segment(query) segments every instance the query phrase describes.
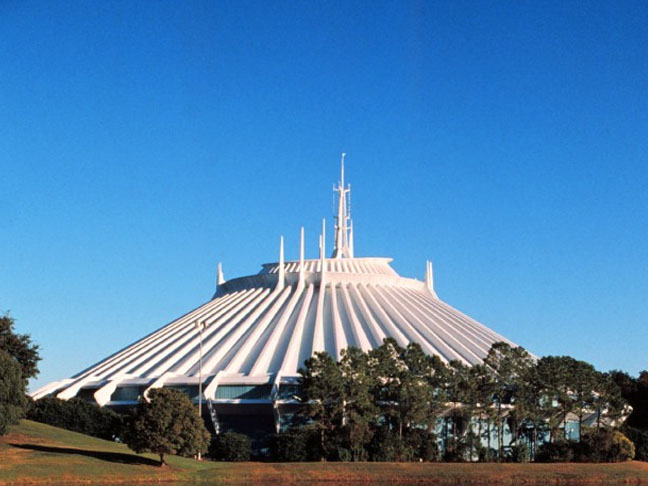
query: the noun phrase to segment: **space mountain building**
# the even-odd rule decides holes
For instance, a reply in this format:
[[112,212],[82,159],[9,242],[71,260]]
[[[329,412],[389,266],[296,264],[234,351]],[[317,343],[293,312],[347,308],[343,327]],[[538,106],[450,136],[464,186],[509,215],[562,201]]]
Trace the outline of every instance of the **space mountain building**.
[[437,355],[444,361],[458,360],[468,365],[480,364],[493,343],[501,341],[513,344],[505,338],[441,300],[434,290],[432,265],[427,261],[424,281],[400,276],[390,265],[392,258],[355,256],[352,223],[349,212],[350,186],[345,186],[343,155],[340,181],[334,189],[337,195],[333,253],[326,257],[324,223],[319,240],[319,259],[305,259],[303,227],[301,233],[299,261],[285,261],[281,238],[278,262],[264,264],[258,274],[225,280],[219,263],[217,291],[210,301],[70,378],[48,384],[34,393],[33,397],[55,396],[62,399],[77,397],[115,408],[133,405],[152,388],[165,387],[181,390],[197,401],[201,383],[204,403],[208,405],[216,430],[232,429],[249,433],[278,430],[289,423],[299,405],[295,399],[299,367],[316,352],[323,350],[339,360],[342,349],[354,346],[366,351],[377,347],[389,336],[403,346],[416,341],[426,353]]

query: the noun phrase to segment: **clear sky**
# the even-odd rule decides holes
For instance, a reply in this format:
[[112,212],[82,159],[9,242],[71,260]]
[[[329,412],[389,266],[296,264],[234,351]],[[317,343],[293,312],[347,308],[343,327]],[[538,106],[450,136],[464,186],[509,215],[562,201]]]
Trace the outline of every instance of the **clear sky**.
[[222,260],[226,278],[256,273],[261,263],[278,260],[278,237],[285,234],[287,258],[297,258],[299,225],[306,226],[308,256],[315,257],[321,217],[332,218],[331,186],[338,178],[339,153],[346,151],[358,256],[393,256],[395,269],[405,276],[423,278],[425,259],[434,261],[436,289],[441,298],[538,355],[566,354],[592,362],[600,369],[618,368],[634,373],[648,366],[648,4],[644,1],[346,2],[6,1],[0,2],[0,308],[16,317],[18,331],[30,333],[42,350],[41,374],[32,387],[69,376],[208,300],[214,292],[217,262]]

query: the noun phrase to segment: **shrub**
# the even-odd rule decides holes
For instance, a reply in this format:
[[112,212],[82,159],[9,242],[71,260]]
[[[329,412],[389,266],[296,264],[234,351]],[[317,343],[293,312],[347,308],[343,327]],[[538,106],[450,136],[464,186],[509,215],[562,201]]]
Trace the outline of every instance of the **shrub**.
[[611,462],[623,462],[631,460],[635,457],[635,447],[632,441],[622,433],[618,431],[614,431],[612,439],[612,444],[608,456],[608,460]]
[[407,444],[395,431],[391,430],[387,427],[379,427],[368,447],[370,460],[378,462],[405,462],[414,460],[415,454],[414,448]]
[[42,423],[93,436],[108,440],[114,440],[121,437],[122,433],[123,421],[122,416],[107,407],[101,408],[77,397],[66,401],[51,397],[45,397],[32,403],[26,418]]
[[530,449],[528,445],[524,443],[519,443],[511,447],[507,458],[510,462],[519,463],[524,463],[529,462],[530,458]]
[[548,442],[543,444],[538,448],[538,452],[536,456],[536,462],[571,462],[574,457],[574,452],[571,441],[560,440],[555,442]]
[[574,444],[574,460],[580,462],[621,462],[629,460],[633,458],[635,454],[634,444],[624,435],[620,432],[607,430],[604,429],[597,432],[593,432],[584,433],[579,443]]
[[494,462],[497,458],[497,450],[493,448],[489,448],[484,446],[480,446],[477,451],[478,461],[481,462]]
[[319,431],[309,427],[293,429],[274,435],[271,439],[270,444],[271,459],[277,462],[293,462],[316,461],[322,457],[320,436]]
[[406,434],[405,439],[406,446],[410,447],[413,452],[412,460],[428,462],[438,461],[440,458],[440,453],[436,435],[435,434],[424,429],[412,429]]
[[235,462],[248,461],[251,455],[251,441],[246,435],[237,433],[228,432],[213,437],[209,446],[208,455],[212,460],[219,461]]

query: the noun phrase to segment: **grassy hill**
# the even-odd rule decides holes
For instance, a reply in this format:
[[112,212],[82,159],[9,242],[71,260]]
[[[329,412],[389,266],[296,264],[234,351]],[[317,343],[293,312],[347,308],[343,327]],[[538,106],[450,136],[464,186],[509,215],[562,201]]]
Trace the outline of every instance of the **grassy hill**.
[[606,483],[648,483],[648,463],[633,462],[621,464],[417,464],[357,463],[303,463],[293,464],[200,462],[190,459],[168,456],[169,467],[160,468],[154,455],[147,454],[139,455],[133,453],[126,446],[41,424],[25,420],[11,430],[8,436],[0,438],[0,485],[13,484],[35,484],[132,483],[187,481],[194,483],[287,484],[303,482],[403,482],[455,484],[459,482],[473,484],[509,484]]

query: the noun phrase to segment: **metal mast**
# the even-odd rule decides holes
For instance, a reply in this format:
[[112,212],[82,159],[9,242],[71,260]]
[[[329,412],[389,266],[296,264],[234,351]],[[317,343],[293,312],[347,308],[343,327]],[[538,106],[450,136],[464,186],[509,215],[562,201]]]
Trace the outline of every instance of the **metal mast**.
[[334,192],[338,192],[338,206],[335,225],[335,238],[332,258],[353,258],[353,243],[352,224],[348,208],[350,200],[350,184],[345,188],[344,173],[344,165],[345,153],[342,153],[341,160],[341,177],[338,186],[334,188]]

